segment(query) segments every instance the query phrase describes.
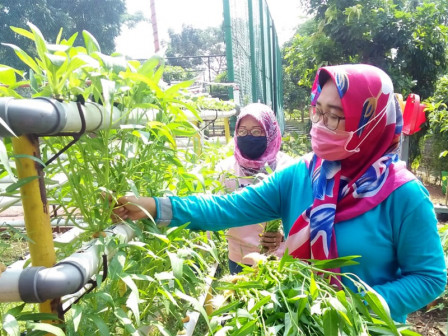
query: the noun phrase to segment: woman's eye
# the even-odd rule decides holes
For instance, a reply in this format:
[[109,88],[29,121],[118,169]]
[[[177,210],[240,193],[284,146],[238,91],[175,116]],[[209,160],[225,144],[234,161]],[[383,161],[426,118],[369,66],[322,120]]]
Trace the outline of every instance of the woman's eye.
[[257,136],[261,135],[261,131],[257,129],[253,129],[255,130],[251,130],[253,131],[251,132],[253,136]]
[[338,120],[339,118],[338,116],[331,113],[328,115],[328,118],[334,121]]
[[243,136],[247,135],[247,131],[244,129],[239,129],[237,132],[239,136]]

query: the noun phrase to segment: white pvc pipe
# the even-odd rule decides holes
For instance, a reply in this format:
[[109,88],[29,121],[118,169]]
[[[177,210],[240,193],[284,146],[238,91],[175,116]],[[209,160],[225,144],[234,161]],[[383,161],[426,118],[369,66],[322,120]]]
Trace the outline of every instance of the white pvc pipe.
[[[201,306],[203,306],[207,303],[205,301],[209,292],[214,277],[218,266],[217,262],[212,265],[212,266],[209,274],[205,281],[206,281],[206,285],[204,289],[204,291],[201,295],[198,300]],[[192,336],[200,316],[200,313],[196,311],[190,312],[192,311],[188,311],[187,316],[189,317],[189,321],[183,325],[187,336]]]
[[[65,227],[63,226],[70,227],[76,226],[83,227],[87,227],[88,225],[83,220],[79,219],[72,219],[57,217],[59,218],[54,218],[50,220],[50,225],[53,227]],[[25,222],[22,218],[18,220],[5,220],[7,221],[0,220],[0,228],[10,226],[16,228],[24,228],[25,226]]]
[[[118,128],[121,124],[134,123],[155,120],[156,116],[160,111],[155,109],[147,109],[149,110],[137,109],[133,110],[127,115],[116,107],[112,106],[109,111],[102,105],[91,102],[86,102],[83,106],[71,101],[67,103],[48,98],[22,99],[16,99],[9,97],[0,98],[0,117],[16,135],[28,134],[45,135],[55,135],[61,133],[71,133],[80,132],[82,123],[79,108],[85,120],[86,132],[94,132],[98,130],[109,128]],[[198,112],[202,120],[211,120],[228,117],[236,114],[236,110],[226,111],[203,110]],[[0,136],[6,137],[13,135],[0,124]],[[185,110],[184,112],[188,120],[193,121],[198,120],[191,111]]]
[[[10,266],[4,272],[0,274],[0,302],[24,302],[35,303],[61,297],[65,295],[74,293],[80,290],[94,275],[98,273],[102,264],[102,259],[100,255],[100,244],[97,239],[94,239],[77,252],[50,268],[40,267],[29,267],[24,269]],[[126,224],[119,224],[111,227],[104,231],[107,237],[118,237],[122,243],[126,243],[134,237],[134,231]],[[108,260],[114,255],[115,251],[111,249],[106,250]]]

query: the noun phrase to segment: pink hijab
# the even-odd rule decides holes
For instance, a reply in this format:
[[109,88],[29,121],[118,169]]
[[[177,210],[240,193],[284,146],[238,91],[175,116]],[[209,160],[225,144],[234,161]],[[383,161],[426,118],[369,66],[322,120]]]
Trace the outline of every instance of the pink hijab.
[[327,80],[333,80],[337,87],[344,111],[346,131],[353,131],[354,135],[347,145],[348,149],[360,148],[358,152],[341,161],[327,161],[311,153],[304,158],[308,165],[313,190],[313,202],[297,219],[290,231],[286,244],[292,256],[304,259],[330,259],[338,257],[334,228],[334,224],[360,215],[372,209],[384,200],[398,187],[416,177],[406,169],[404,162],[398,159],[398,154],[403,121],[400,107],[394,93],[392,82],[388,75],[378,68],[370,65],[360,64],[323,67],[318,72],[311,92],[312,105],[315,104],[323,86]]
[[[266,163],[269,165],[272,170],[276,170],[277,157],[281,144],[281,134],[276,117],[269,106],[259,103],[253,103],[244,107],[238,116],[235,127],[235,132],[234,136],[235,146],[234,155],[238,163],[246,175],[253,175],[254,173],[265,172],[264,167]],[[241,119],[248,115],[249,115],[255,118],[263,129],[267,137],[267,147],[262,156],[255,160],[248,159],[243,157],[237,144],[237,132]]]

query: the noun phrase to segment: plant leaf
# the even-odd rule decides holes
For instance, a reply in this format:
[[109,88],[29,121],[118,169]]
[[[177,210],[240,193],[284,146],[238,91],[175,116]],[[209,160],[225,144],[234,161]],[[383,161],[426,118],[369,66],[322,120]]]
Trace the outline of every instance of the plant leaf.
[[87,51],[87,52],[89,55],[95,52],[101,52],[101,49],[98,42],[94,36],[92,34],[85,30],[84,31],[83,29],[82,34]]
[[26,184],[30,182],[39,178],[39,176],[29,176],[24,178],[23,178],[14,183],[10,184],[6,189],[6,192],[11,193]]
[[382,297],[378,294],[372,291],[367,291],[364,296],[365,301],[369,304],[369,306],[373,311],[382,321],[388,325],[390,329],[393,334],[398,336],[399,334],[395,324],[390,316],[389,308],[388,308],[387,304]]
[[14,318],[14,316],[10,314],[6,314],[3,319],[2,324],[3,330],[10,336],[20,336],[20,333],[18,321]]
[[1,44],[7,46],[11,47],[19,58],[23,62],[32,69],[35,73],[40,74],[41,74],[41,69],[33,59],[24,51],[19,47],[15,45],[6,43]]
[[66,336],[66,335],[62,329],[54,325],[46,323],[31,323],[30,325],[32,330],[39,330],[47,332],[52,334],[56,336]]
[[326,309],[323,315],[323,321],[324,335],[327,336],[338,336],[338,315],[336,311],[332,309]]

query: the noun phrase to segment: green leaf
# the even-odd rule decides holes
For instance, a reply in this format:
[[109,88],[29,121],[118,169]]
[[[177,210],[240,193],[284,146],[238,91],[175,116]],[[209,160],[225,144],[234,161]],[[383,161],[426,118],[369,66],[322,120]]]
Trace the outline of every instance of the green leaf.
[[[9,176],[13,181],[13,182],[17,182],[17,180],[14,174],[13,173],[11,168],[9,159],[7,149],[3,141],[4,140],[0,140],[0,161],[7,172]],[[0,117],[0,123],[3,121]]]
[[404,329],[406,330],[400,330],[400,335],[403,336],[420,336],[422,335],[418,333],[408,329]]
[[109,70],[112,71],[117,74],[122,71],[126,71],[127,67],[127,63],[124,57],[114,57],[100,53],[101,52],[96,52],[92,54],[92,57],[96,58],[102,62],[104,67]]
[[61,42],[62,45],[66,45],[72,47],[78,35],[78,32],[74,33],[68,40],[65,40],[65,39],[61,41]]
[[169,257],[173,271],[174,276],[178,279],[181,280],[183,276],[183,271],[184,259],[179,257],[177,254],[167,251],[167,253]]
[[197,132],[195,128],[188,122],[172,122],[174,123],[170,123],[167,125],[170,130],[171,128],[171,130],[175,136],[186,137],[190,137],[196,134],[197,134]]
[[77,332],[80,324],[82,320],[83,314],[83,310],[81,306],[79,305],[72,305],[71,309],[73,325],[74,327],[74,331]]
[[124,274],[120,276],[120,278],[132,291],[137,292],[138,292],[138,288],[134,281],[133,281],[131,276],[127,274]]
[[0,83],[10,86],[11,86],[15,85],[16,81],[16,72],[13,68],[6,66],[0,64]]
[[319,294],[319,291],[315,280],[314,275],[313,273],[310,273],[310,280],[309,291],[311,296],[313,300],[315,300]]
[[43,323],[30,323],[31,329],[44,331],[52,334],[56,336],[64,336],[66,335],[62,329],[58,327],[51,324]]
[[16,190],[30,182],[39,178],[39,176],[31,176],[20,179],[16,182],[11,184],[6,188],[6,192],[11,193]]
[[10,336],[20,336],[20,332],[19,325],[17,321],[14,317],[14,316],[10,314],[6,314],[3,319],[2,324],[3,330]]
[[152,78],[154,75],[155,69],[163,60],[164,59],[159,56],[152,56],[151,58],[146,61],[140,66],[138,70],[138,74],[144,75],[145,77]]
[[30,39],[30,40],[34,41],[34,37],[33,33],[29,31],[22,28],[11,26],[10,25],[11,30],[12,30],[16,33]]
[[23,62],[32,69],[35,73],[40,74],[41,74],[41,69],[37,64],[27,53],[17,46],[12,44],[4,43],[1,44],[12,48],[21,61]]
[[59,31],[55,42],[56,44],[60,44],[60,43],[62,36],[63,28],[61,27]]
[[32,160],[36,162],[44,167],[45,167],[45,163],[39,158],[35,156],[26,154],[16,154],[11,156],[12,157],[16,159],[18,159],[23,158]]
[[89,67],[93,69],[99,69],[100,65],[98,61],[92,57],[88,55],[84,54],[77,54],[72,57],[70,61],[69,65],[67,69],[68,72],[72,72],[77,69],[83,67]]
[[252,313],[257,311],[264,305],[270,302],[271,302],[271,296],[265,296],[260,300],[251,308],[249,312]]
[[57,314],[45,313],[22,313],[15,317],[19,321],[24,321],[49,320],[58,320],[58,318]]
[[50,61],[54,66],[58,67],[62,66],[67,59],[66,57],[49,53],[45,53],[45,55]]
[[88,54],[91,54],[95,52],[101,52],[101,50],[99,44],[96,39],[92,34],[85,30],[83,30],[82,33],[84,41],[87,51]]
[[177,289],[176,288],[175,293],[176,295],[182,299],[190,303],[195,310],[199,312],[200,312],[208,326],[210,329],[209,319],[207,314],[205,310],[198,300],[190,296],[183,293]]
[[179,83],[178,83],[168,88],[165,92],[165,96],[167,99],[172,98],[179,95],[179,93],[181,89],[185,89],[191,86],[194,82],[194,80],[189,80],[191,81],[187,81]]
[[176,148],[176,143],[174,138],[165,124],[156,121],[152,121],[147,123],[148,127],[150,127],[152,133],[159,137],[164,136],[173,147],[174,148]]
[[7,313],[12,315],[15,316],[16,316],[22,312],[26,305],[26,303],[22,303],[24,304],[19,305],[8,310]]
[[245,323],[243,327],[234,331],[231,335],[234,336],[240,336],[249,335],[253,335],[253,331],[254,331],[256,326],[255,325],[257,322],[257,320],[252,320],[251,322]]
[[99,335],[104,336],[110,335],[110,332],[107,325],[100,317],[93,314],[91,314],[90,316],[89,314],[89,319],[91,319],[97,327],[99,332]]
[[307,296],[303,296],[298,300],[300,301],[297,305],[297,315],[300,319],[300,317],[304,311],[307,306],[308,302],[308,298]]
[[241,303],[240,301],[234,301],[230,303],[229,304],[222,307],[217,310],[213,311],[213,313],[209,316],[219,316],[230,311],[235,311],[236,309]]
[[47,44],[47,48],[50,53],[55,53],[57,52],[66,54],[70,47],[66,45],[56,44]]
[[379,318],[387,324],[393,334],[398,336],[399,335],[398,331],[394,322],[390,316],[389,308],[383,298],[373,291],[369,291],[364,294],[364,299],[369,305],[373,312],[378,315]]
[[39,56],[39,58],[44,62],[46,58],[45,55],[48,51],[46,44],[46,42],[40,30],[35,25],[30,22],[27,23],[33,33],[37,52]]
[[346,290],[349,294],[357,310],[363,315],[364,319],[370,322],[372,322],[372,318],[367,307],[362,300],[360,296],[360,294],[355,293],[347,287]]
[[[1,86],[0,84],[0,97],[11,97],[19,99],[20,99],[24,98],[18,94],[12,89],[9,87]],[[2,124],[6,125],[7,124],[3,122]],[[14,134],[13,132],[12,134]],[[9,129],[9,126],[8,127]]]
[[126,306],[129,307],[132,312],[134,316],[136,321],[136,325],[140,325],[140,312],[138,302],[139,304],[139,291],[137,290],[133,291],[131,291],[126,302]]
[[323,321],[324,335],[327,336],[338,336],[338,316],[337,312],[331,309],[326,309],[323,315]]
[[361,256],[344,256],[346,257],[341,257],[334,259],[322,260],[318,260],[310,259],[309,261],[317,268],[325,270],[326,269],[332,269],[339,268],[345,266],[355,265],[360,264],[352,259],[359,258],[361,258]]

